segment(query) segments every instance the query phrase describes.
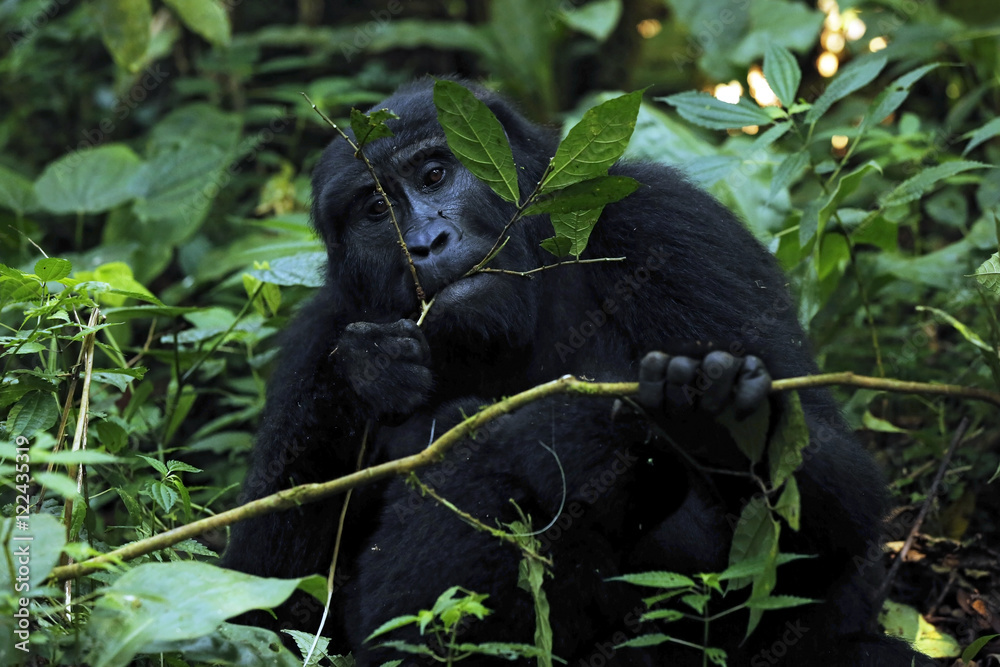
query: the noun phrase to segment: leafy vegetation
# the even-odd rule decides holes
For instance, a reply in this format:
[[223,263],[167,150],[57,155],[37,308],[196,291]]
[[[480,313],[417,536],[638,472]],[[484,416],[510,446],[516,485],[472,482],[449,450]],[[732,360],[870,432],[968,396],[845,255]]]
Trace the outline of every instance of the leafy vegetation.
[[[334,134],[299,94],[365,142],[380,136],[387,115],[351,113],[378,101],[396,85],[426,70],[492,77],[539,118],[566,121],[567,135],[535,193],[519,192],[511,152],[474,98],[452,81],[437,84],[438,114],[456,156],[522,214],[548,212],[555,230],[545,247],[560,257],[579,257],[604,204],[627,195],[635,186],[606,175],[619,156],[673,163],[735,210],[789,272],[802,320],[825,368],[876,377],[999,390],[1000,122],[1000,10],[991,6],[886,0],[851,5],[757,2],[581,3],[494,1],[483,14],[460,4],[440,11],[392,2],[323,9],[323,4],[100,0],[88,3],[24,0],[0,4],[0,107],[0,480],[3,484],[0,663],[123,665],[161,655],[168,664],[301,664],[271,632],[222,623],[247,609],[277,604],[299,587],[325,602],[328,593],[319,577],[283,582],[223,571],[210,564],[226,540],[218,514],[235,505],[278,329],[319,281],[325,253],[307,223],[308,169]],[[841,387],[848,416],[888,466],[901,507],[920,507],[961,417],[971,423],[922,533],[955,540],[953,550],[998,549],[996,476],[1000,468],[996,406],[942,394],[888,393],[878,388]],[[794,422],[768,444],[739,436],[744,453],[756,461],[766,447],[787,447],[771,471],[768,511],[755,513],[753,534],[726,572],[681,580],[636,575],[633,582],[674,592],[704,620],[723,579],[753,585],[749,606],[763,613],[778,563],[777,530],[797,527]],[[987,620],[968,599],[1000,609],[1000,574],[960,564],[959,598],[942,584],[904,600],[922,612],[952,605],[933,649],[940,656],[988,654]],[[447,638],[462,617],[486,615],[475,593],[447,591],[433,610],[413,612],[454,658],[474,649]],[[84,576],[50,580],[52,571],[197,521],[215,531],[118,555]],[[525,557],[521,583],[532,592],[539,621],[536,644],[515,651],[547,660],[543,566]],[[301,652],[343,664],[305,633],[295,634]],[[831,60],[844,65],[830,78],[815,70]],[[650,610],[650,618],[665,623],[679,610]],[[16,560],[30,534],[30,567]],[[731,104],[732,80],[750,91]],[[904,540],[911,526],[900,520],[893,536]],[[899,576],[931,578],[928,568]]]

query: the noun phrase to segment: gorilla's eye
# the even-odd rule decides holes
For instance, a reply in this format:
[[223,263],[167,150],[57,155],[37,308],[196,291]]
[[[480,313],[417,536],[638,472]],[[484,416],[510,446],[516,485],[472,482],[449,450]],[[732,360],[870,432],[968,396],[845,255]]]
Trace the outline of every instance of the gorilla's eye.
[[440,183],[445,175],[445,170],[441,167],[435,167],[427,172],[424,177],[424,182],[425,186],[431,186]]
[[368,212],[370,215],[377,216],[381,215],[387,212],[389,207],[384,198],[378,197],[369,207]]

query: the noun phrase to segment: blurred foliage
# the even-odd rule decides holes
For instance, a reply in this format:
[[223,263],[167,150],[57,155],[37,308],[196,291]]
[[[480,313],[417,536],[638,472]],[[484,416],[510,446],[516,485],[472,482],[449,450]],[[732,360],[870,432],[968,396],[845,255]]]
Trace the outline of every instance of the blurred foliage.
[[[282,664],[290,660],[272,633],[223,625],[214,605],[197,603],[221,573],[186,570],[224,547],[224,534],[205,535],[58,589],[43,582],[58,556],[78,560],[233,506],[260,409],[276,332],[319,281],[325,254],[308,223],[309,171],[332,134],[299,96],[303,91],[339,123],[416,75],[459,72],[505,90],[536,120],[570,125],[600,99],[649,86],[627,157],[674,164],[737,211],[788,271],[803,322],[825,369],[996,388],[1000,385],[997,229],[1000,219],[1000,6],[990,0],[880,0],[812,5],[788,0],[590,0],[514,0],[244,3],[239,0],[1,0],[0,13],[0,308],[0,457],[6,553],[16,548],[18,508],[31,507],[32,560],[25,590],[13,565],[2,576],[0,662],[127,664],[141,654],[163,654],[167,663]],[[996,412],[983,404],[843,390],[847,414],[887,463],[901,503],[920,503],[957,419],[968,414],[973,424],[925,532],[956,538],[983,533],[995,548],[1000,501],[988,481],[1000,464]],[[188,601],[193,620],[177,636],[125,638],[130,625],[113,620],[138,604],[153,628],[171,622],[172,602]],[[249,580],[232,583],[228,615],[294,590]],[[749,91],[765,102],[764,75],[783,106],[725,105],[681,91]],[[30,599],[32,621],[17,635],[20,598]],[[832,60],[841,70],[832,83],[816,66]],[[967,626],[958,643],[971,644],[976,627]],[[184,581],[184,588],[164,589],[156,581]],[[30,654],[14,646],[30,635]]]

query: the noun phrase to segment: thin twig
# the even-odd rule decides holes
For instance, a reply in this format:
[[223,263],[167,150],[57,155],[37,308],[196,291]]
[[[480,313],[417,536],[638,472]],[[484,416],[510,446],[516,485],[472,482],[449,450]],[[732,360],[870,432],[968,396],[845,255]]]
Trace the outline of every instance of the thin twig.
[[582,259],[577,259],[566,261],[561,261],[555,264],[547,265],[524,271],[519,271],[504,269],[499,269],[486,267],[478,270],[479,273],[491,273],[512,275],[530,278],[532,274],[551,269],[558,268],[570,265],[612,262],[624,261],[626,257],[603,257],[605,258]]
[[455,514],[463,521],[475,529],[489,534],[511,544],[521,550],[525,556],[546,564],[551,567],[553,564],[551,560],[539,554],[518,540],[516,536],[499,529],[489,526],[470,514],[462,510],[422,482],[417,476],[415,472],[410,472],[406,480],[417,486],[422,494],[428,495],[438,503]]
[[391,199],[384,189],[376,173],[375,169],[360,146],[351,139],[349,135],[320,110],[312,101],[306,93],[302,92],[303,96],[317,114],[339,134],[353,149],[356,157],[362,160],[374,182],[376,191],[386,203],[390,219],[397,235],[397,240],[403,252],[409,267],[415,286],[416,292],[421,304],[425,304],[427,299],[419,280],[415,266],[399,225]]
[[941,462],[937,472],[927,493],[926,498],[906,539],[879,588],[875,600],[883,599],[897,574],[900,567],[912,545],[918,532],[934,501],[939,487],[957,448],[964,436],[970,421],[968,415],[960,421],[948,450]]
[[[345,496],[339,518],[332,557],[327,579],[327,598],[321,619],[308,653],[305,657],[304,664],[309,665],[316,649],[329,613],[335,586],[335,577],[344,528],[349,504],[353,494],[353,488],[348,490]],[[372,425],[371,419],[366,421],[355,469],[360,471],[366,452],[368,440]]]

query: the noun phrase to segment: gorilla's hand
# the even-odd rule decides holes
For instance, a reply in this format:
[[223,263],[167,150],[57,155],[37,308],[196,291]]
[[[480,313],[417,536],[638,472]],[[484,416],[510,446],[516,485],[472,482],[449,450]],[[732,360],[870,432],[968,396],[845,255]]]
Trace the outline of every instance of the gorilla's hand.
[[638,402],[653,413],[681,414],[696,409],[713,416],[722,412],[728,405],[732,405],[737,419],[745,418],[767,399],[771,384],[771,378],[762,360],[755,356],[737,357],[722,351],[711,351],[701,359],[687,356],[670,356],[662,352],[655,351],[647,354],[640,362]]
[[407,416],[427,399],[433,382],[430,366],[430,350],[423,333],[413,321],[403,319],[389,324],[358,322],[349,324],[339,338],[334,355],[340,372],[375,418],[391,415]]

